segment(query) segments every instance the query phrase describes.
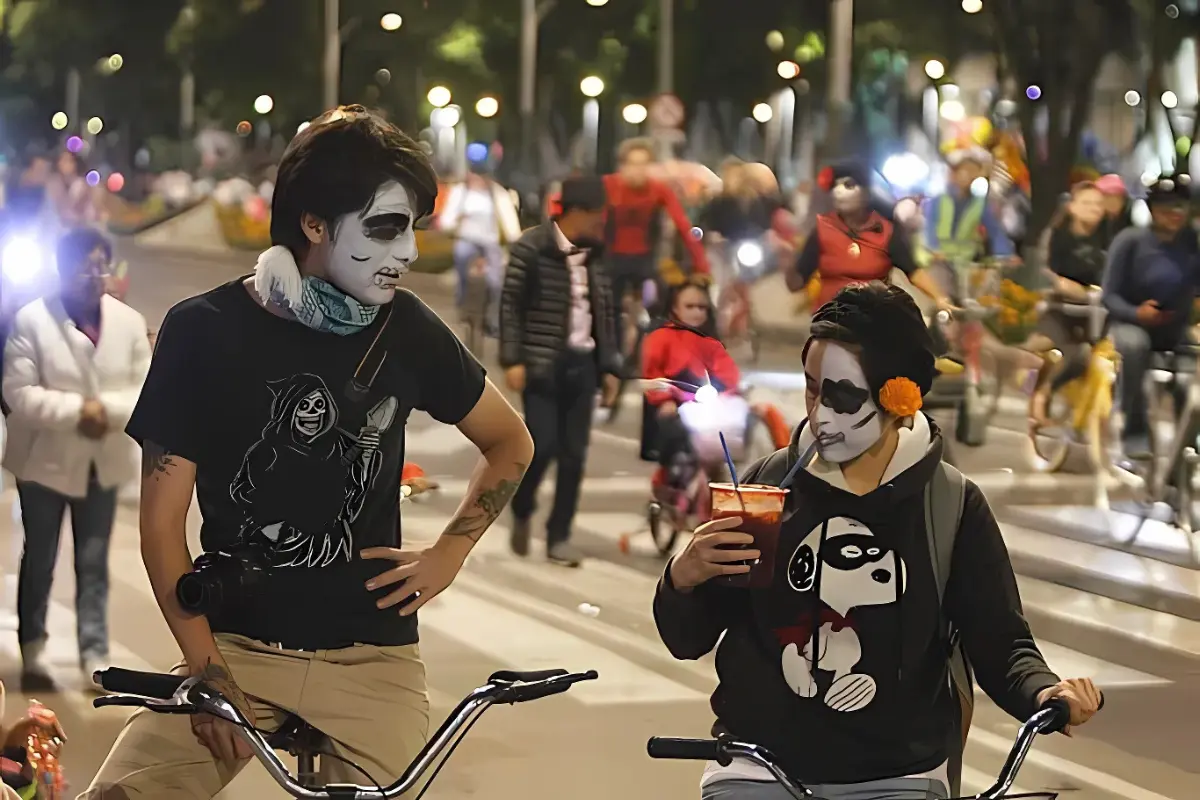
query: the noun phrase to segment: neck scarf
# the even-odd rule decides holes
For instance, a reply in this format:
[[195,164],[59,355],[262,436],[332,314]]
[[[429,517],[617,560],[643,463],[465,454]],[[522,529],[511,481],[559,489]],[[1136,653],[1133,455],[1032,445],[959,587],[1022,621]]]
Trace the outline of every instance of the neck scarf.
[[264,302],[269,302],[286,311],[297,321],[315,330],[340,335],[349,335],[363,330],[372,324],[379,312],[379,306],[367,306],[326,280],[310,276],[302,277],[294,258],[287,247],[273,246],[259,256],[255,272],[255,288]]
[[322,279],[309,276],[302,279],[300,304],[287,304],[281,296],[277,300],[273,295],[272,300],[289,311],[296,320],[315,330],[340,335],[349,335],[363,330],[371,325],[378,315],[379,306],[367,306],[342,291],[332,284]]

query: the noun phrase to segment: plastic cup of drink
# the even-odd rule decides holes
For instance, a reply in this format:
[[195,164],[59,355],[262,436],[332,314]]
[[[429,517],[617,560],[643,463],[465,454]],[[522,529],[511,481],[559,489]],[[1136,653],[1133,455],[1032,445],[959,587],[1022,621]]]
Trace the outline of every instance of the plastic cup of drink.
[[776,554],[786,497],[789,490],[774,486],[753,484],[709,483],[712,519],[739,517],[743,520],[737,529],[754,537],[754,543],[744,548],[759,550],[760,557],[750,563],[750,572],[719,577],[715,579],[725,585],[746,588],[767,588],[771,584],[775,569]]

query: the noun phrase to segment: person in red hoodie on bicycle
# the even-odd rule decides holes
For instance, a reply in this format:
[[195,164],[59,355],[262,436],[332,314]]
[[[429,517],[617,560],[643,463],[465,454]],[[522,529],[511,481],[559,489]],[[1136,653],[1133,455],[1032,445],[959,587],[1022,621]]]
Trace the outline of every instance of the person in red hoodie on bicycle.
[[[648,415],[644,427],[643,458],[653,459],[656,451],[659,468],[652,479],[652,485],[658,486],[670,479],[673,485],[690,481],[690,436],[678,413],[679,405],[692,399],[697,387],[710,384],[719,392],[734,391],[740,383],[740,369],[712,332],[709,294],[703,280],[691,277],[672,291],[668,321],[647,336],[642,345],[642,375],[647,379],[666,379],[674,383],[647,392],[646,397],[653,416]],[[674,466],[679,475],[670,474]]]

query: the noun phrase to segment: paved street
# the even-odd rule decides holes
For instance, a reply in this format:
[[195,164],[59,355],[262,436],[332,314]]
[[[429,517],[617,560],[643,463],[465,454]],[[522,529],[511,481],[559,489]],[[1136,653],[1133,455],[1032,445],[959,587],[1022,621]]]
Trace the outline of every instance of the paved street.
[[[628,556],[618,552],[618,538],[641,528],[650,468],[636,460],[632,407],[610,428],[597,429],[574,538],[592,557],[581,570],[567,571],[545,563],[538,547],[527,560],[508,554],[506,518],[484,538],[456,584],[421,614],[422,652],[428,664],[436,719],[496,668],[598,669],[601,680],[532,704],[495,709],[477,726],[429,793],[429,797],[596,798],[696,797],[700,765],[649,761],[644,740],[653,734],[704,736],[711,721],[706,698],[714,683],[711,658],[693,664],[673,661],[657,640],[649,602],[661,563],[642,536]],[[1027,612],[1052,666],[1065,675],[1093,675],[1107,692],[1107,710],[1074,737],[1039,740],[1018,782],[1018,791],[1054,790],[1081,800],[1193,800],[1200,795],[1200,766],[1195,757],[1195,709],[1200,707],[1200,618],[1200,578],[1188,566],[1112,549],[1103,542],[1054,536],[1014,524],[1004,530],[1020,579]],[[59,566],[51,615],[52,655],[65,692],[47,700],[63,717],[70,738],[64,758],[74,788],[83,788],[121,725],[122,711],[93,711],[75,666],[72,570],[69,547]],[[156,607],[138,555],[135,507],[123,506],[114,538],[111,615],[114,663],[137,669],[166,668],[178,654]],[[132,281],[129,299],[156,327],[167,307],[176,300],[253,269],[253,255],[182,254],[125,245]],[[458,432],[416,414],[409,427],[408,454],[444,484],[437,496],[405,506],[404,535],[411,544],[435,538],[462,493],[473,457],[471,447]],[[1067,491],[1080,480],[1028,475],[1021,466],[1019,436],[998,432],[987,448],[963,454],[961,463],[999,505]],[[1016,725],[985,700],[977,708],[964,777],[971,793],[984,789],[1003,760]],[[3,560],[5,624],[12,629],[20,529],[11,521],[15,494],[10,487],[0,497],[0,556]],[[225,792],[227,798],[281,797],[260,769],[252,767]],[[10,689],[9,709],[18,709],[16,635],[6,635],[0,648],[0,672]],[[795,373],[799,348],[768,347],[761,366],[766,373]],[[412,285],[441,312],[446,294],[437,280],[413,275]],[[1184,610],[1158,600],[1166,591]],[[780,400],[796,396],[775,386]]]

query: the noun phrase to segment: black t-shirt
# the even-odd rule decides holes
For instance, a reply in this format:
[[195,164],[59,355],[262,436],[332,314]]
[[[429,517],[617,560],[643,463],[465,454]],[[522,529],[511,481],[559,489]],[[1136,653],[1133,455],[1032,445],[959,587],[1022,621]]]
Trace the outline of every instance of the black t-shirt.
[[[317,332],[260,308],[240,279],[175,305],[161,326],[149,375],[126,431],[138,442],[151,441],[197,464],[197,496],[203,519],[201,539],[205,551],[229,551],[250,542],[270,548],[272,567],[243,600],[209,618],[214,630],[316,650],[356,644],[399,645],[417,641],[416,616],[401,617],[395,608],[378,610],[364,582],[388,569],[388,562],[358,558],[363,547],[400,545],[399,492],[406,420],[414,408],[450,425],[460,422],[480,399],[485,383],[484,370],[433,311],[411,293],[401,290],[366,331],[344,336]],[[369,389],[355,394],[350,384],[361,364],[365,366],[356,383]]]
[[1071,231],[1069,221],[1053,230],[1051,234],[1049,252],[1049,266],[1056,274],[1087,287],[1102,284],[1108,240],[1107,231],[1102,225],[1089,235],[1079,236]]

